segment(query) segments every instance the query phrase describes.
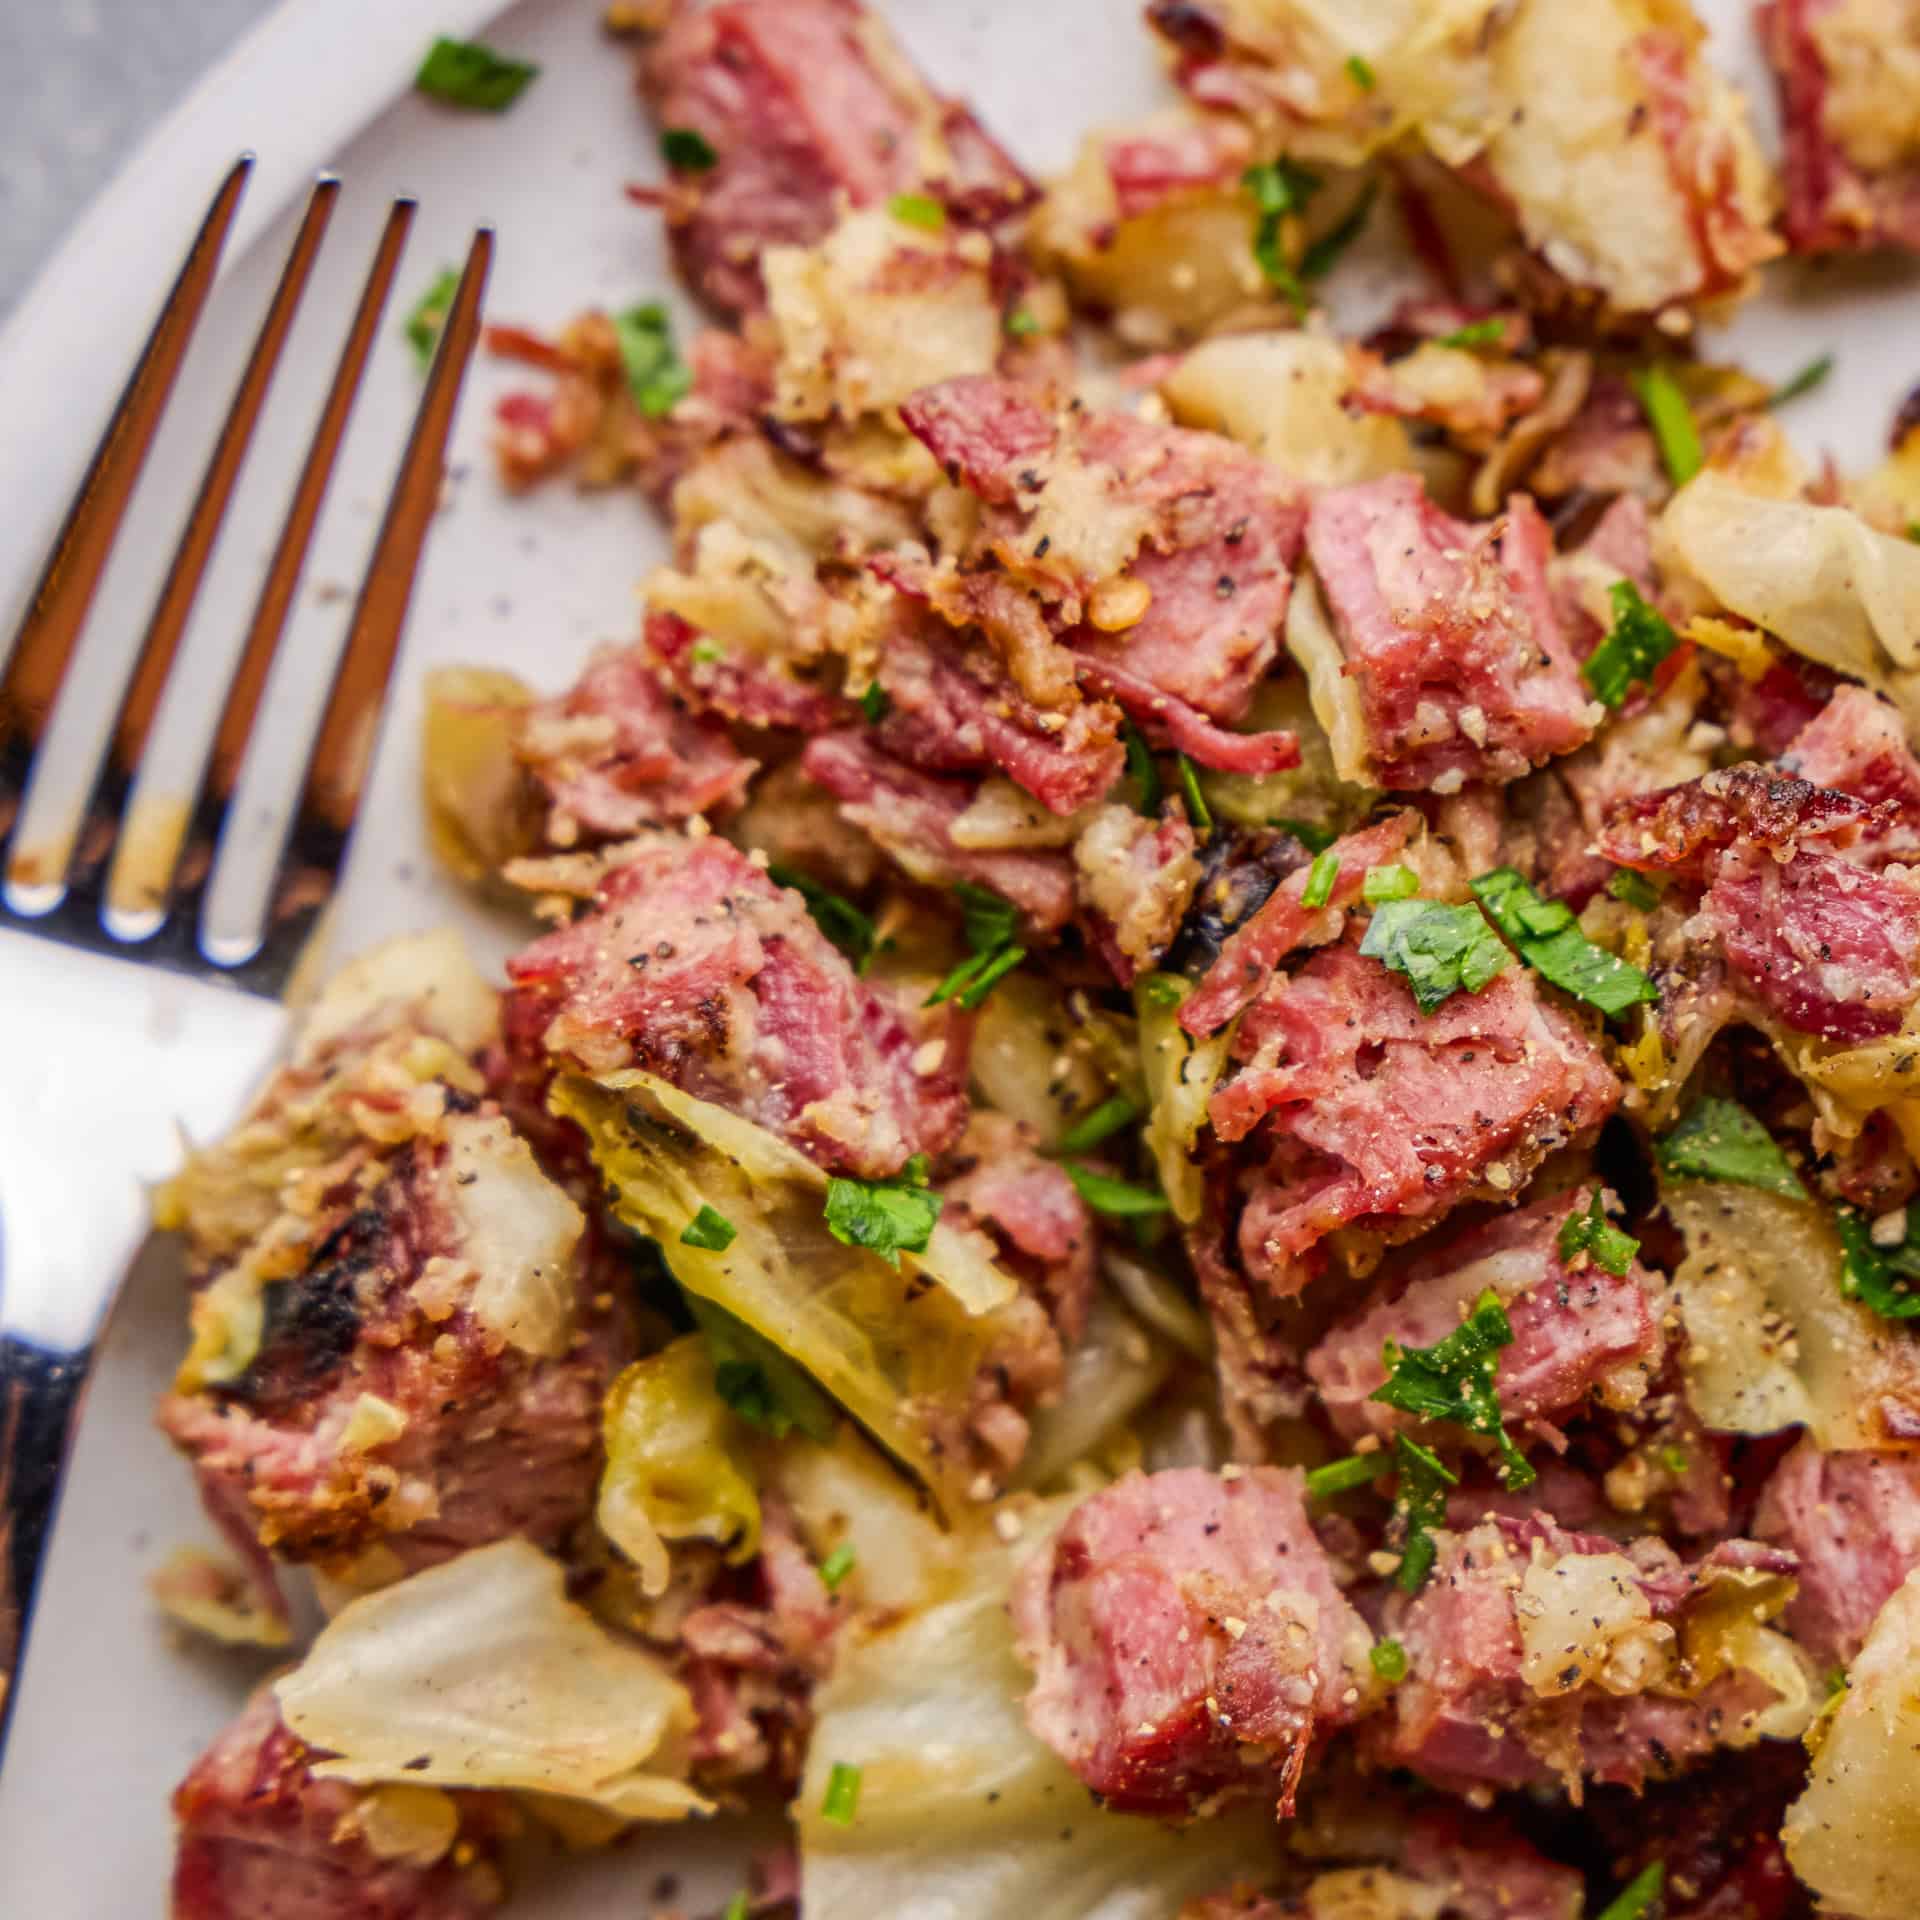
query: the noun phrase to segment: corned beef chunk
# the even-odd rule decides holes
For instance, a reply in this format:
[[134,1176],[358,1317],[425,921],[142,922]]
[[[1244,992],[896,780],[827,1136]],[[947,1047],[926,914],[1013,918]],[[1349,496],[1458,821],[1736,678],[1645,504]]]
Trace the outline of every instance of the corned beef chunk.
[[1514,496],[1503,519],[1483,528],[1456,521],[1429,502],[1417,476],[1400,474],[1320,494],[1307,517],[1306,544],[1342,653],[1341,673],[1357,694],[1370,780],[1384,788],[1456,791],[1467,781],[1508,782],[1592,737],[1596,714],[1555,615],[1545,573],[1551,537],[1530,499]]
[[308,1750],[283,1726],[270,1688],[263,1688],[194,1766],[175,1793],[173,1805],[179,1831],[172,1887],[171,1920],[477,1920],[495,1910],[505,1891],[494,1861],[500,1837],[514,1823],[509,1809],[492,1795],[464,1794],[451,1798],[462,1819],[444,1854],[432,1862],[383,1858],[370,1844],[359,1822],[366,1790],[311,1773]]
[[1806,726],[1794,736],[1780,760],[1781,769],[1822,789],[1840,791],[1875,808],[1875,817],[1856,844],[1856,857],[1877,863],[1888,858],[1909,861],[1920,855],[1920,766],[1912,752],[1898,711],[1865,688],[1848,684],[1836,687]]
[[[865,984],[814,924],[802,900],[725,841],[654,836],[624,850],[631,856],[605,878],[585,916],[532,944],[510,962],[509,1030],[556,1064],[596,1073],[636,1065],[785,1136],[829,1168],[870,1178],[896,1173],[915,1152],[937,1153],[957,1136],[965,1120],[965,1027],[944,1013],[926,1031],[882,989]],[[930,1035],[946,1037],[941,1065],[916,1073],[913,1056]]]
[[972,803],[976,790],[970,783],[921,774],[882,754],[862,732],[847,729],[810,742],[799,763],[809,779],[840,802],[841,818],[868,834],[909,876],[936,887],[966,882],[985,887],[1016,905],[1031,933],[1043,938],[1058,932],[1072,916],[1074,901],[1073,869],[1066,853],[1056,850],[977,852],[956,843],[953,828]]
[[1920,25],[1899,9],[1878,9],[1843,0],[1773,0],[1755,11],[1763,47],[1774,72],[1783,122],[1787,237],[1796,252],[1815,253],[1889,246],[1920,250],[1920,168],[1910,142],[1912,118],[1906,76],[1920,49]]
[[1373,1691],[1367,1626],[1344,1598],[1306,1516],[1299,1471],[1267,1468],[1213,1474],[1197,1468],[1128,1475],[1079,1505],[1053,1540],[1020,1570],[1012,1602],[1019,1651],[1036,1675],[1026,1706],[1030,1726],[1109,1804],[1130,1811],[1188,1815],[1225,1794],[1269,1793],[1288,1814],[1315,1735],[1350,1722]]
[[703,715],[717,716],[752,727],[818,731],[846,718],[849,708],[835,693],[786,673],[772,662],[729,656],[709,659],[696,629],[676,614],[654,610],[646,616],[645,643],[660,675],[672,682],[683,701]]
[[1276,976],[1240,1023],[1232,1054],[1241,1065],[1210,1103],[1214,1131],[1228,1143],[1258,1133],[1266,1163],[1250,1177],[1237,1243],[1245,1270],[1278,1294],[1296,1294],[1316,1272],[1315,1251],[1328,1236],[1349,1228],[1389,1240],[1408,1238],[1465,1199],[1511,1200],[1548,1152],[1592,1138],[1620,1097],[1620,1085],[1578,1023],[1542,997],[1531,972],[1512,967],[1477,993],[1456,992],[1431,1015],[1422,1014],[1406,984],[1384,965],[1343,942],[1316,952],[1290,977]]
[[1849,1663],[1858,1653],[1881,1607],[1920,1561],[1920,1455],[1856,1450],[1822,1452],[1811,1437],[1804,1437],[1767,1482],[1755,1521],[1755,1533],[1792,1551],[1800,1560],[1799,1589],[1785,1617],[1788,1628],[1809,1654],[1823,1663]]
[[683,6],[641,61],[641,88],[660,127],[699,133],[718,157],[710,169],[681,175],[665,197],[669,235],[681,273],[697,292],[723,312],[750,313],[765,302],[758,260],[767,247],[817,242],[831,228],[840,199],[865,208],[907,192],[933,192],[960,217],[991,219],[1024,205],[1033,190],[965,105],[931,92],[878,16],[856,0],[724,0],[708,7]]
[[1636,1260],[1619,1277],[1583,1255],[1572,1269],[1560,1256],[1557,1239],[1570,1216],[1587,1211],[1594,1189],[1583,1187],[1505,1214],[1433,1248],[1422,1247],[1391,1282],[1355,1312],[1340,1319],[1307,1357],[1307,1367],[1334,1427],[1351,1440],[1368,1431],[1384,1435],[1407,1423],[1404,1414],[1368,1398],[1387,1378],[1382,1346],[1430,1347],[1455,1330],[1485,1289],[1500,1296],[1512,1328],[1513,1344],[1501,1351],[1497,1381],[1499,1404],[1508,1421],[1544,1422],[1576,1412],[1590,1400],[1615,1412],[1639,1405],[1664,1356],[1656,1281]]
[[1676,786],[1624,797],[1611,806],[1600,843],[1601,854],[1618,864],[1698,880],[1709,879],[1718,856],[1740,845],[1757,847],[1782,863],[1810,844],[1846,849],[1886,822],[1882,811],[1846,793],[1820,788],[1805,779],[1751,767],[1734,767]]
[[1667,1777],[1722,1745],[1748,1743],[1779,1694],[1773,1683],[1729,1654],[1702,1672],[1688,1648],[1687,1619],[1695,1604],[1748,1606],[1757,1620],[1786,1599],[1792,1554],[1729,1541],[1690,1567],[1654,1535],[1624,1548],[1607,1536],[1569,1533],[1541,1516],[1527,1521],[1491,1519],[1449,1540],[1429,1581],[1412,1600],[1391,1602],[1385,1624],[1406,1650],[1407,1678],[1394,1692],[1392,1714],[1371,1722],[1364,1736],[1380,1763],[1409,1767],[1433,1784],[1455,1792],[1556,1784],[1577,1797],[1584,1779],[1629,1786]]

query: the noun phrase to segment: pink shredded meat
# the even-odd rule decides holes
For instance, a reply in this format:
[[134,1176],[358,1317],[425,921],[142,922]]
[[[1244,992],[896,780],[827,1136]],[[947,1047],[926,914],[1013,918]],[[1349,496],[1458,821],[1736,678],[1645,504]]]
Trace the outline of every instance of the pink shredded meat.
[[355,1825],[363,1791],[344,1782],[314,1777],[307,1749],[282,1723],[270,1687],[263,1687],[192,1768],[173,1797],[178,1837],[171,1892],[171,1920],[476,1920],[495,1911],[504,1891],[495,1859],[512,1815],[494,1795],[461,1794],[456,1801],[462,1815],[458,1846],[430,1865],[380,1858]]
[[1290,978],[1276,977],[1242,1020],[1232,1051],[1242,1066],[1210,1103],[1215,1134],[1231,1142],[1264,1128],[1265,1165],[1253,1174],[1237,1240],[1248,1272],[1282,1295],[1296,1293],[1314,1276],[1313,1252],[1328,1235],[1349,1227],[1401,1239],[1470,1197],[1510,1200],[1549,1151],[1592,1138],[1620,1098],[1620,1084],[1576,1021],[1541,998],[1531,972],[1512,967],[1478,993],[1455,992],[1433,1015],[1423,1015],[1399,976],[1345,943],[1319,950]]
[[1638,1404],[1665,1356],[1654,1280],[1636,1261],[1619,1277],[1588,1259],[1573,1270],[1560,1257],[1557,1238],[1570,1216],[1585,1212],[1594,1190],[1586,1187],[1546,1198],[1458,1235],[1438,1249],[1422,1247],[1394,1282],[1337,1323],[1307,1356],[1307,1369],[1337,1430],[1351,1439],[1366,1431],[1388,1434],[1407,1417],[1368,1398],[1387,1378],[1383,1346],[1430,1347],[1455,1329],[1483,1291],[1490,1288],[1504,1301],[1514,1338],[1500,1354],[1496,1391],[1509,1421],[1545,1421],[1579,1408],[1591,1397],[1616,1410]]
[[1593,708],[1555,614],[1544,571],[1552,546],[1545,524],[1526,496],[1513,496],[1503,521],[1479,528],[1455,520],[1430,503],[1417,476],[1400,474],[1320,494],[1307,517],[1306,541],[1366,723],[1368,750],[1380,784],[1391,789],[1454,789],[1465,780],[1508,781],[1585,743],[1594,730]]
[[[682,178],[664,195],[669,235],[681,273],[694,289],[723,312],[750,313],[764,302],[758,259],[769,246],[813,243],[830,230],[840,198],[865,208],[903,192],[932,192],[965,217],[992,218],[1025,204],[1032,191],[1021,172],[963,104],[939,98],[923,83],[880,19],[857,0],[726,0],[705,8],[682,7],[641,61],[641,86],[659,126],[699,133],[717,156],[712,168]],[[926,135],[937,130],[937,158],[931,156]]]
[[1121,220],[1131,220],[1188,194],[1214,192],[1236,186],[1249,161],[1251,144],[1244,130],[1223,118],[1195,118],[1187,121],[1127,130],[1104,141],[1104,159]]
[[716,657],[704,657],[701,633],[675,614],[654,610],[647,617],[644,642],[659,675],[670,681],[686,704],[704,715],[713,715],[754,727],[819,732],[846,717],[848,709],[835,693],[791,674],[769,662],[735,659],[722,652]]
[[800,898],[723,840],[655,837],[634,843],[629,860],[607,876],[585,916],[534,943],[510,961],[509,1031],[536,1045],[540,1058],[598,1073],[636,1064],[782,1135],[832,1169],[874,1178],[897,1172],[915,1152],[938,1153],[965,1123],[966,1027],[943,1013],[932,1030],[947,1039],[942,1064],[929,1074],[915,1073],[912,1056],[930,1034],[882,988],[864,983],[814,924]]
[[1795,734],[1780,760],[1781,770],[1823,789],[1839,790],[1876,809],[1875,818],[1857,844],[1855,857],[1879,862],[1891,859],[1911,861],[1920,856],[1920,766],[1909,746],[1901,717],[1893,706],[1861,686],[1844,684],[1834,687],[1801,731]]
[[1364,1673],[1368,1631],[1343,1596],[1306,1517],[1299,1471],[1264,1468],[1228,1476],[1195,1468],[1130,1474],[1079,1505],[1053,1540],[1020,1570],[1011,1602],[1020,1654],[1036,1675],[1025,1709],[1034,1729],[1107,1804],[1129,1811],[1188,1814],[1224,1793],[1273,1792],[1287,1814],[1316,1733],[1348,1723],[1356,1707],[1355,1662]]

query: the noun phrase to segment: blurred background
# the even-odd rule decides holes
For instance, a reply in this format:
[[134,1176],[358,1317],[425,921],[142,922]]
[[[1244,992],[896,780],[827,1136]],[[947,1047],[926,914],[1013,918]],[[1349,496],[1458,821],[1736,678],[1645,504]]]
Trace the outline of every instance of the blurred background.
[[9,311],[69,224],[151,127],[244,32],[271,9],[274,0],[0,0],[0,319]]

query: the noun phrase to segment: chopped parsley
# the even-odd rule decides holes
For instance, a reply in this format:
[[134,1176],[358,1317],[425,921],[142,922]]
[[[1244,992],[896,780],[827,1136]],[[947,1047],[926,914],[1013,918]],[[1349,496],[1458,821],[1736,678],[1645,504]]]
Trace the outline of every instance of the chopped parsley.
[[1026,948],[1016,943],[1017,917],[1014,905],[990,890],[963,881],[954,888],[963,905],[965,935],[973,957],[953,969],[923,1005],[930,1007],[954,1000],[966,1011],[977,1009],[1002,977],[1019,965],[1026,956]]
[[539,72],[538,66],[503,56],[485,45],[442,36],[436,39],[415,76],[415,90],[448,104],[498,114],[513,105]]
[[1064,1133],[1058,1144],[1058,1151],[1069,1154],[1084,1152],[1108,1138],[1140,1116],[1142,1109],[1138,1103],[1122,1094],[1114,1094],[1087,1112]]
[[403,331],[423,373],[430,365],[460,285],[460,273],[449,266],[439,273],[430,287],[408,315]]
[[1408,1661],[1404,1647],[1399,1641],[1389,1638],[1376,1642],[1370,1650],[1369,1658],[1375,1674],[1390,1685],[1397,1684],[1404,1679],[1408,1670]]
[[819,1570],[820,1578],[829,1591],[835,1591],[854,1568],[857,1562],[856,1552],[850,1543],[843,1542],[833,1550],[821,1564]]
[[1339,875],[1341,863],[1337,853],[1330,849],[1317,853],[1309,868],[1301,897],[1301,905],[1311,909],[1321,909],[1329,903]]
[[1138,991],[1154,1004],[1163,1007],[1177,1007],[1191,990],[1191,983],[1179,975],[1164,973],[1155,973],[1144,978],[1138,984]]
[[640,412],[649,419],[664,417],[691,388],[693,375],[676,350],[668,311],[660,303],[647,303],[613,315],[612,322],[629,391]]
[[1616,870],[1608,881],[1607,891],[1611,897],[1642,912],[1651,911],[1659,905],[1661,896],[1658,891],[1645,876],[1631,869],[1622,868]]
[[924,1252],[943,1206],[943,1196],[928,1190],[926,1156],[914,1155],[897,1179],[873,1182],[838,1175],[829,1180],[824,1219],[832,1235],[846,1245],[874,1252],[897,1269],[901,1252]]
[[670,167],[686,172],[706,172],[715,167],[718,161],[718,153],[702,134],[691,128],[674,127],[663,130],[660,142],[663,158]]
[[1685,1474],[1689,1470],[1691,1458],[1686,1448],[1676,1445],[1667,1445],[1660,1448],[1656,1456],[1659,1464],[1667,1473],[1677,1476]]
[[1654,1142],[1654,1153],[1664,1176],[1671,1179],[1697,1179],[1752,1186],[1788,1198],[1806,1200],[1807,1193],[1781,1148],[1753,1115],[1732,1100],[1711,1096],[1700,1098],[1669,1132]]
[[1402,1434],[1395,1434],[1393,1457],[1397,1480],[1394,1509],[1404,1529],[1401,1563],[1395,1574],[1396,1583],[1405,1593],[1415,1593],[1425,1584],[1438,1555],[1431,1529],[1445,1524],[1448,1489],[1459,1485],[1458,1477],[1433,1452]]
[[1386,901],[1376,907],[1360,947],[1362,954],[1379,960],[1406,979],[1423,1014],[1430,1015],[1457,991],[1479,992],[1508,967],[1512,956],[1477,907],[1416,899]]
[[780,1439],[796,1429],[822,1444],[831,1444],[838,1426],[835,1405],[803,1368],[767,1338],[716,1303],[684,1288],[683,1298],[706,1339],[714,1365],[716,1390],[725,1404],[740,1418]]
[[1309,1500],[1319,1501],[1371,1484],[1386,1473],[1392,1465],[1392,1456],[1383,1450],[1365,1454],[1354,1454],[1309,1470],[1305,1476],[1305,1487]]
[[1882,1318],[1898,1320],[1920,1318],[1920,1205],[1908,1205],[1902,1239],[1887,1247],[1873,1242],[1871,1221],[1859,1209],[1843,1204],[1836,1209],[1836,1223],[1843,1248],[1842,1291],[1848,1298],[1861,1300]]
[[1158,814],[1162,796],[1162,783],[1148,742],[1133,721],[1124,722],[1121,735],[1125,750],[1126,777],[1134,783],[1136,810],[1152,817]]
[[1190,819],[1196,831],[1203,840],[1210,839],[1213,831],[1213,819],[1198,780],[1197,770],[1185,753],[1176,756],[1178,772]]
[[1356,52],[1350,55],[1345,63],[1346,71],[1357,87],[1364,91],[1372,91],[1376,84],[1376,76],[1370,64],[1363,56]]
[[1827,353],[1819,356],[1790,377],[1768,395],[1767,406],[1776,408],[1817,388],[1824,383],[1834,367],[1834,355]]
[[1596,1920],[1645,1920],[1665,1886],[1665,1867],[1663,1862],[1656,1861],[1645,1868],[1596,1916]]
[[1518,1490],[1533,1484],[1535,1472],[1505,1430],[1497,1392],[1498,1352],[1514,1341],[1510,1320],[1492,1288],[1483,1291],[1466,1320],[1436,1344],[1425,1348],[1404,1348],[1389,1339],[1382,1352],[1389,1377],[1369,1398],[1427,1421],[1449,1421],[1494,1441],[1500,1456],[1500,1477],[1508,1488]]
[[1402,864],[1392,863],[1369,869],[1362,882],[1362,899],[1369,905],[1412,898],[1418,893],[1418,879],[1411,869]]
[[814,922],[831,943],[854,962],[863,975],[879,946],[874,920],[848,900],[799,870],[774,862],[766,868],[770,880],[801,895]]
[[1284,157],[1246,170],[1242,183],[1252,195],[1257,209],[1252,250],[1267,282],[1288,299],[1302,318],[1312,305],[1299,273],[1285,255],[1281,246],[1282,223],[1287,217],[1300,215],[1323,184],[1320,177]]
[[862,1768],[843,1762],[835,1762],[832,1766],[822,1808],[824,1819],[839,1825],[850,1825],[855,1817],[862,1777]]
[[876,682],[870,682],[859,696],[859,704],[868,724],[878,725],[885,720],[891,710],[892,704],[889,694]]
[[690,657],[695,663],[704,665],[717,664],[724,660],[725,653],[721,645],[710,638],[704,637],[694,643],[690,651]]
[[680,1236],[681,1245],[714,1252],[727,1250],[737,1236],[737,1230],[729,1219],[704,1202]]
[[1132,1185],[1076,1162],[1063,1162],[1064,1169],[1082,1199],[1096,1213],[1115,1218],[1143,1218],[1161,1215],[1169,1211],[1169,1203],[1163,1194],[1148,1188]]
[[1629,376],[1629,382],[1645,414],[1671,481],[1676,487],[1685,485],[1702,468],[1704,456],[1699,434],[1686,397],[1669,369],[1657,365]]
[[1297,818],[1282,817],[1272,820],[1269,824],[1293,837],[1312,853],[1320,853],[1333,844],[1339,836],[1337,832]]
[[1460,349],[1503,345],[1506,335],[1506,322],[1498,316],[1489,316],[1466,324],[1436,339],[1433,344],[1445,347]]
[[1351,209],[1337,225],[1308,246],[1301,259],[1299,271],[1303,279],[1313,281],[1326,277],[1351,245],[1358,239],[1370,218],[1379,189],[1377,180],[1369,180]]
[[1572,911],[1562,902],[1544,898],[1514,868],[1502,866],[1470,882],[1475,897],[1524,962],[1553,985],[1615,1018],[1634,1005],[1658,1000],[1658,991],[1645,973],[1585,937]]
[[1619,708],[1636,682],[1649,682],[1654,671],[1680,643],[1672,625],[1644,599],[1635,585],[1624,579],[1613,583],[1608,590],[1615,617],[1611,628],[1582,666],[1582,674],[1592,692],[1608,708]]
[[1007,314],[1003,323],[1005,332],[1012,338],[1023,339],[1038,334],[1041,323],[1029,307],[1022,305],[1015,308]]
[[750,1920],[751,1908],[748,1894],[738,1890],[730,1899],[723,1913],[722,1920]]
[[1571,1267],[1583,1254],[1613,1276],[1622,1277],[1627,1274],[1641,1243],[1607,1221],[1600,1192],[1595,1191],[1586,1212],[1576,1210],[1570,1213],[1559,1230],[1557,1248],[1561,1262]]
[[904,193],[893,196],[888,203],[888,211],[896,221],[921,229],[931,231],[942,231],[947,225],[947,213],[943,203],[929,195],[914,193]]

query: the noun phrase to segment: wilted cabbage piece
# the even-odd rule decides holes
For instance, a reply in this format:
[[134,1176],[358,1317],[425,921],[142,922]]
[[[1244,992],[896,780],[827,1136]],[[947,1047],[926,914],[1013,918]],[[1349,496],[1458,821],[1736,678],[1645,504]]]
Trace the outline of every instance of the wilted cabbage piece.
[[1843,1911],[1859,1920],[1910,1920],[1920,1876],[1920,1572],[1913,1573],[1888,1600],[1848,1675],[1848,1692],[1820,1730],[1808,1790],[1789,1810],[1782,1835],[1795,1871],[1819,1894],[1823,1910]]
[[[960,1501],[971,1475],[964,1438],[972,1381],[995,1331],[994,1310],[1014,1298],[1016,1284],[993,1260],[985,1237],[938,1222],[923,1254],[902,1254],[900,1267],[835,1239],[824,1220],[825,1174],[777,1136],[635,1070],[596,1081],[564,1076],[551,1094],[553,1110],[583,1126],[622,1221],[657,1242],[679,1284],[717,1303],[797,1361],[950,1506]],[[680,1236],[705,1204],[737,1230],[724,1249],[687,1245]]]
[[1891,1395],[1901,1390],[1887,1328],[1864,1306],[1842,1296],[1841,1245],[1828,1214],[1819,1205],[1733,1184],[1688,1181],[1663,1189],[1668,1211],[1686,1239],[1687,1255],[1674,1276],[1675,1298],[1689,1338],[1685,1377],[1688,1400],[1705,1426],[1727,1432],[1767,1433],[1804,1423],[1824,1449],[1885,1445],[1875,1384]]
[[1149,1104],[1145,1137],[1158,1171],[1161,1186],[1179,1223],[1190,1226],[1200,1218],[1204,1203],[1203,1176],[1193,1157],[1198,1138],[1207,1121],[1207,1105],[1224,1069],[1237,1022],[1202,1040],[1193,1039],[1178,1023],[1178,1011],[1188,984],[1174,975],[1147,975],[1135,988],[1141,1054]]
[[506,862],[531,851],[538,842],[538,817],[526,776],[514,750],[517,715],[535,699],[533,691],[515,675],[497,669],[456,667],[435,669],[426,676],[422,742],[422,782],[429,838],[435,852],[456,877],[472,886],[493,882]]
[[[1030,1679],[1013,1652],[1005,1598],[1017,1559],[1043,1542],[1073,1504],[1068,1500],[1039,1505],[1008,1503],[1023,1532],[1011,1550],[983,1526],[962,1541],[959,1584],[937,1604],[851,1636],[840,1648],[833,1674],[815,1695],[816,1728],[798,1801],[804,1909],[825,1915],[912,1914],[916,1920],[1174,1920],[1186,1899],[1242,1879],[1259,1885],[1273,1879],[1278,1847],[1270,1808],[1253,1807],[1179,1828],[1098,1808],[1062,1762],[1027,1729],[1020,1705]],[[859,1767],[855,1817],[843,1826],[822,1813],[834,1765]]]
[[686,1734],[694,1722],[691,1702],[660,1660],[634,1643],[616,1638],[564,1597],[564,1569],[524,1540],[510,1539],[468,1553],[350,1604],[322,1631],[304,1661],[274,1686],[284,1720],[298,1737],[327,1757],[313,1762],[316,1774],[359,1782],[528,1791],[590,1804],[624,1820],[676,1819],[707,1805],[686,1783]]
[[727,1547],[729,1560],[740,1565],[758,1552],[761,1514],[756,1489],[731,1450],[740,1435],[737,1421],[716,1392],[714,1362],[705,1336],[690,1335],[624,1370],[607,1394],[603,1419],[607,1460],[598,1497],[597,1518],[601,1531],[637,1566],[643,1591],[655,1597],[665,1591],[669,1574],[667,1541],[699,1538]]
[[1061,1390],[1055,1402],[1038,1408],[1032,1418],[1028,1449],[1021,1462],[1019,1484],[1043,1489],[1109,1439],[1157,1392],[1171,1370],[1176,1351],[1165,1341],[1150,1339],[1138,1320],[1102,1287],[1094,1296],[1084,1333],[1067,1354]]

